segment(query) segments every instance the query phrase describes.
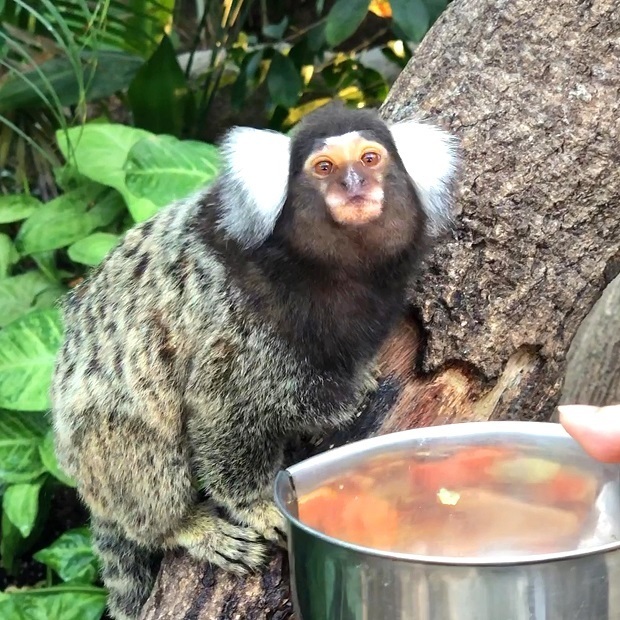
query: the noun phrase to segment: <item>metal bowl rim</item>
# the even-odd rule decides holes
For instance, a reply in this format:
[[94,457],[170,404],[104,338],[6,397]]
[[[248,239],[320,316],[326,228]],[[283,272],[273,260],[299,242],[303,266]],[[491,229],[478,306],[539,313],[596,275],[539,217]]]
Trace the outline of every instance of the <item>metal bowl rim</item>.
[[[620,541],[586,548],[552,553],[515,556],[478,557],[474,556],[441,556],[414,554],[376,549],[336,539],[310,527],[292,515],[286,508],[277,491],[283,478],[290,478],[296,472],[310,467],[318,462],[338,461],[350,454],[356,454],[362,451],[364,447],[381,446],[397,446],[416,438],[438,439],[446,437],[482,435],[494,432],[523,435],[536,429],[535,437],[544,436],[574,441],[560,424],[551,422],[519,421],[473,421],[404,430],[356,441],[309,458],[279,472],[276,478],[274,497],[277,507],[289,522],[302,531],[329,544],[355,553],[416,564],[469,567],[509,567],[563,561],[594,555],[602,555],[620,549]],[[601,466],[610,464],[600,462]]]

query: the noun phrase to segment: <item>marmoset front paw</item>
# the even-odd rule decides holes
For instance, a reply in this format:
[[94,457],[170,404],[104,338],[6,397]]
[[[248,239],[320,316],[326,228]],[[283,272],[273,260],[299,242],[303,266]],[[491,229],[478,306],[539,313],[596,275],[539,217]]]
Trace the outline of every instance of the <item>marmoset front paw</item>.
[[286,533],[285,520],[282,514],[273,502],[266,500],[261,500],[247,508],[236,508],[231,511],[233,517],[241,523],[249,527],[266,540],[275,542],[286,548]]
[[174,536],[174,543],[185,548],[193,558],[203,561],[207,561],[229,572],[240,575],[255,572],[266,563],[267,555],[267,548],[259,533],[247,525],[235,525],[216,515],[210,510],[200,507],[183,529]]

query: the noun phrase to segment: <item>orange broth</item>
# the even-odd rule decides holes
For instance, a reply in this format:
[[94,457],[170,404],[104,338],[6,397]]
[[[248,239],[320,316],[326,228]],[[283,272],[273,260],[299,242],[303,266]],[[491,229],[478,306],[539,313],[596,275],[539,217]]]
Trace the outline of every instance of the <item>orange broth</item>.
[[298,507],[300,520],[311,527],[337,539],[376,549],[425,555],[462,556],[481,556],[505,553],[549,553],[562,550],[578,540],[586,516],[596,496],[597,485],[594,479],[568,466],[538,458],[527,458],[513,454],[509,448],[471,447],[441,459],[395,455],[380,456],[299,498]]

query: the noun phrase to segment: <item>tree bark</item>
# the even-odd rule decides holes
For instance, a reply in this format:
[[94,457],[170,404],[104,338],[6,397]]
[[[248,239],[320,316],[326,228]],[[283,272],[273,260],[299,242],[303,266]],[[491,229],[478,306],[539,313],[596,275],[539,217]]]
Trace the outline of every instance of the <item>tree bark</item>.
[[[381,356],[382,385],[355,426],[315,447],[323,449],[362,437],[423,425],[494,419],[551,419],[565,376],[567,353],[578,329],[620,267],[620,152],[618,145],[620,101],[620,5],[614,0],[456,0],[435,24],[392,89],[381,111],[386,120],[399,120],[415,114],[438,120],[461,139],[463,163],[457,194],[457,223],[428,259],[420,280],[410,288],[411,317],[397,329]],[[174,553],[166,557],[152,595],[143,611],[142,620],[180,619],[211,620],[292,619],[286,563],[282,552],[275,552],[270,567],[260,576],[240,581]],[[620,356],[600,338],[601,348],[592,355]],[[570,392],[570,397],[598,398],[596,389]],[[609,372],[611,365],[600,364],[600,373]],[[609,298],[618,308],[618,295]]]
[[561,404],[585,404],[597,406],[620,404],[620,276],[617,276],[605,290],[579,328],[568,352],[565,379],[560,400]]

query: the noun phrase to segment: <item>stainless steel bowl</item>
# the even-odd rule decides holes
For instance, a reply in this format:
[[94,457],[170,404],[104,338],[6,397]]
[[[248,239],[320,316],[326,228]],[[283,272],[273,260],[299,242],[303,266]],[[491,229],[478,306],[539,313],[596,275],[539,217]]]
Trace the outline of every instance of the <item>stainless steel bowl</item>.
[[[620,620],[620,467],[592,460],[558,424],[530,422],[479,422],[416,429],[365,440],[335,449],[292,466],[278,475],[275,490],[276,501],[287,520],[292,589],[298,620]],[[412,554],[369,548],[332,538],[301,522],[298,516],[298,499],[337,477],[342,477],[377,456],[394,453],[432,458],[453,453],[465,446],[509,446],[524,457],[542,458],[575,468],[594,477],[596,484],[594,499],[580,516],[579,536],[552,553],[509,553],[468,557]]]

